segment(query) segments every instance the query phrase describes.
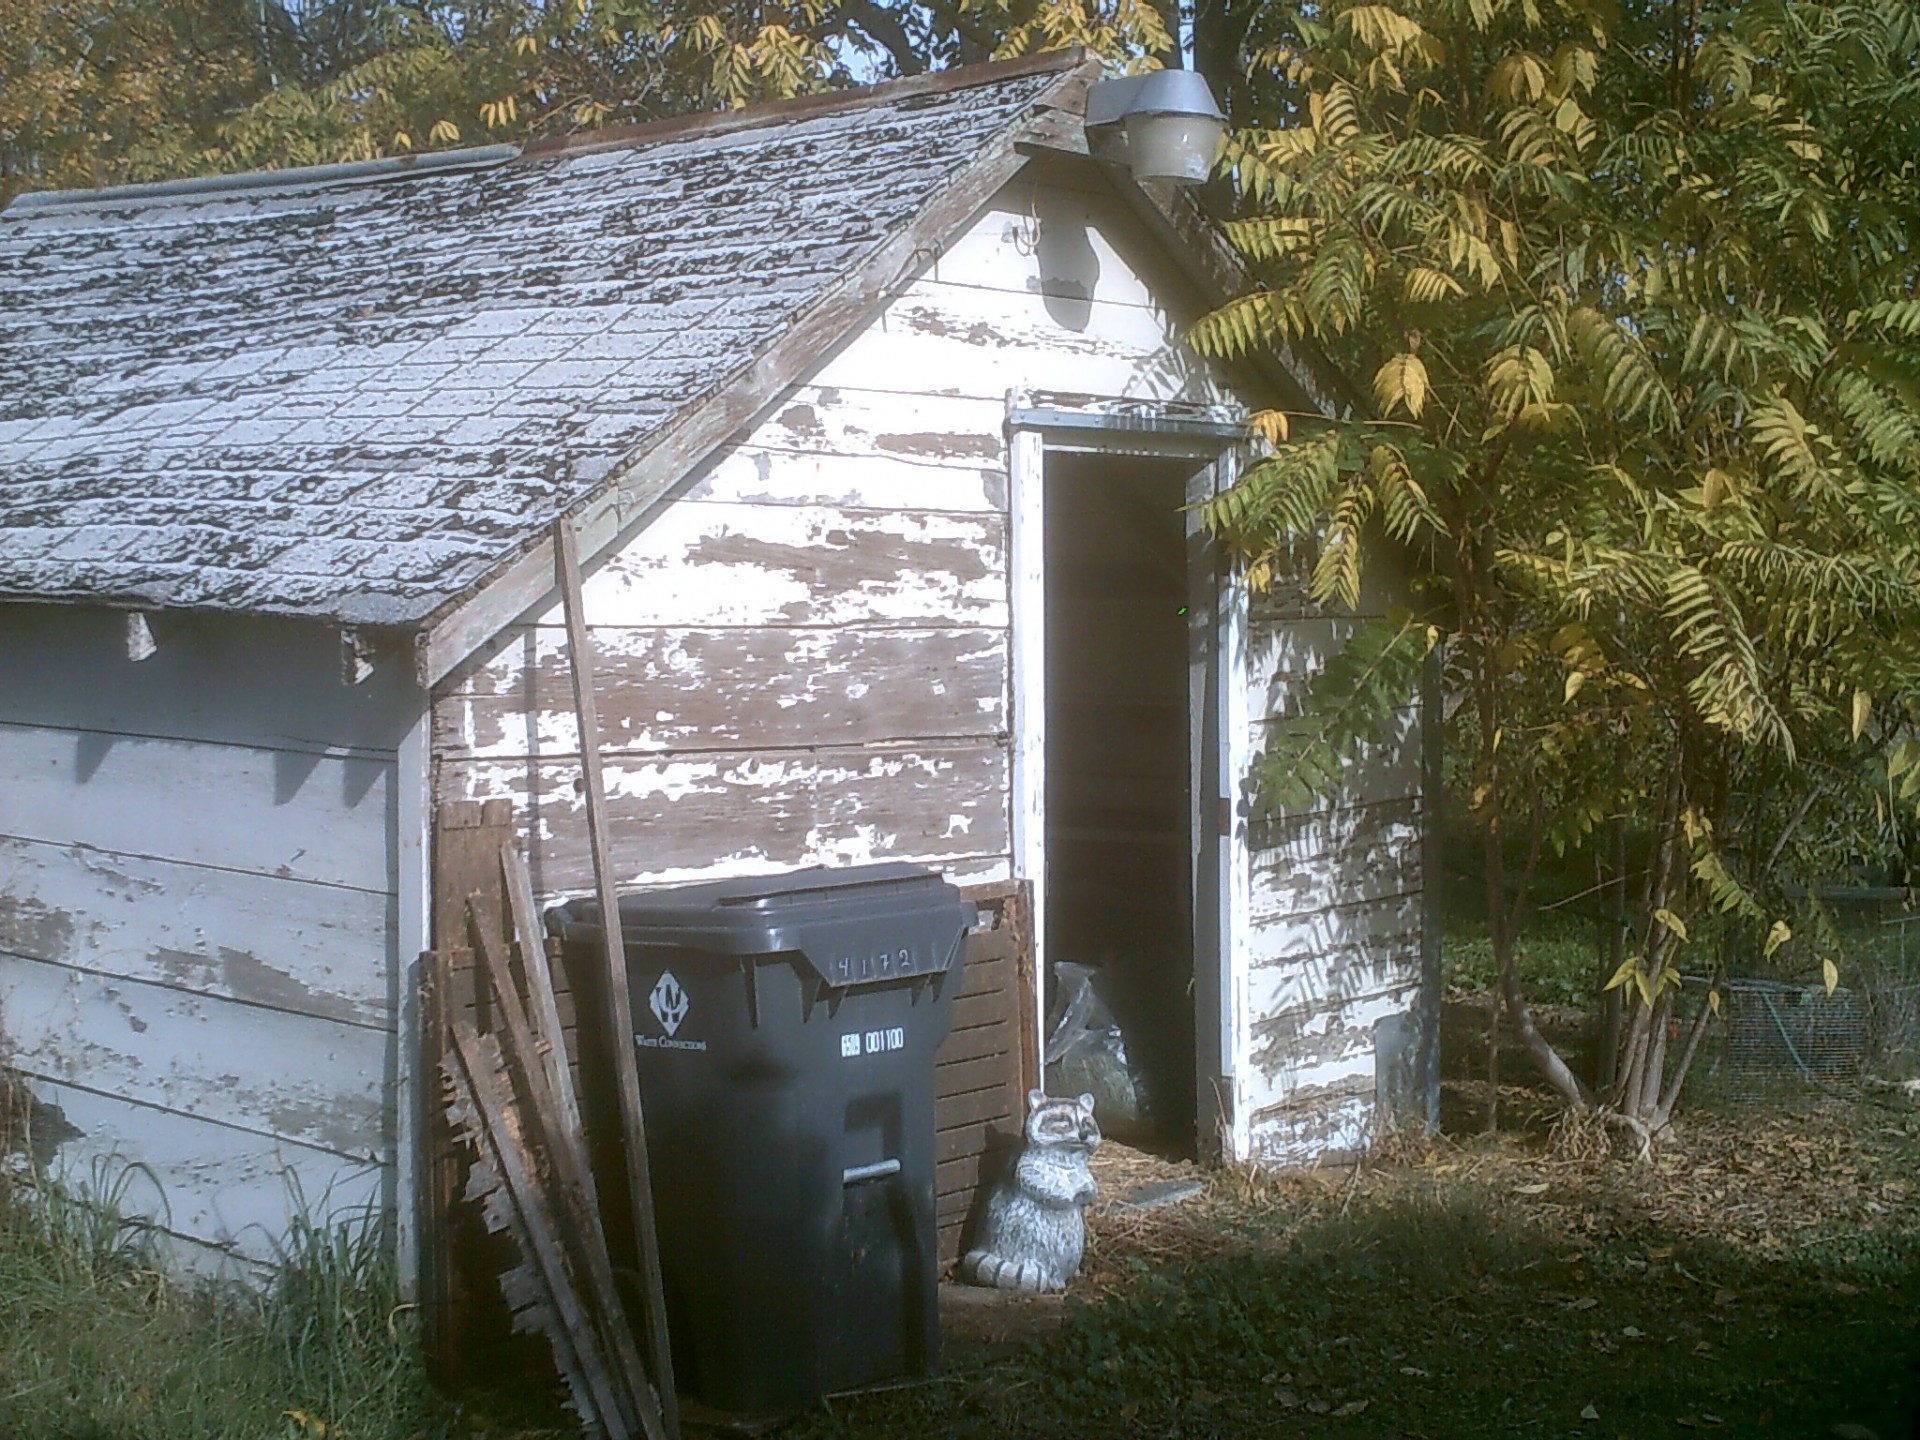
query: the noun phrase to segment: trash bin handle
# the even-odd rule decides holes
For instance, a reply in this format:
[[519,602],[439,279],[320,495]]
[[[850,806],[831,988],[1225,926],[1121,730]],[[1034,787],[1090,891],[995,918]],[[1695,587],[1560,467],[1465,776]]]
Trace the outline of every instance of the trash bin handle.
[[852,1167],[843,1170],[843,1187],[866,1181],[889,1177],[900,1173],[902,1166],[898,1157],[870,1164]]

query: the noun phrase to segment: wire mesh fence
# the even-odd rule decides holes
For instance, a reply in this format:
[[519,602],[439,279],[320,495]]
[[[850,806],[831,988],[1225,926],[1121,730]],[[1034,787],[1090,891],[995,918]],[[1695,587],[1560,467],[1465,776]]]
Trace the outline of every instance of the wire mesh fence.
[[[1711,1027],[1697,1071],[1701,1084],[1731,1096],[1770,1097],[1788,1090],[1874,1076],[1895,1081],[1920,1075],[1920,912],[1910,889],[1832,888],[1820,894],[1840,943],[1839,965],[1842,982],[1830,994],[1823,982],[1769,976],[1760,965],[1728,980],[1722,989],[1720,1014]],[[1690,988],[1703,997],[1704,985]]]

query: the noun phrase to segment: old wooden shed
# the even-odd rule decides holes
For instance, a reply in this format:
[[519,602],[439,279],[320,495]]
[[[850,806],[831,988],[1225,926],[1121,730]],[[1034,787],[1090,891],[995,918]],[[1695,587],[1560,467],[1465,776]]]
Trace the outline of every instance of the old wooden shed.
[[1180,327],[1239,283],[1232,259],[1190,202],[1088,158],[1079,115],[1096,68],[1069,54],[538,145],[353,166],[22,197],[0,216],[0,1033],[48,1116],[41,1139],[70,1164],[104,1153],[139,1162],[165,1192],[151,1201],[188,1255],[270,1257],[296,1192],[315,1213],[384,1204],[410,1248],[415,1210],[416,958],[432,941],[433,816],[441,802],[510,797],[544,898],[591,887],[551,534],[563,518],[579,537],[622,885],[891,858],[924,862],[962,883],[1029,881],[1037,959],[1122,960],[1171,1026],[1158,1042],[1186,1071],[1171,1100],[1199,1148],[1275,1163],[1307,1162],[1364,1146],[1386,1104],[1426,1105],[1433,1073],[1434,952],[1425,926],[1421,722],[1355,764],[1347,792],[1318,813],[1250,824],[1238,785],[1264,731],[1353,621],[1278,595],[1250,609],[1182,508],[1235,473],[1246,406],[1316,403],[1304,373],[1226,375],[1181,347]]

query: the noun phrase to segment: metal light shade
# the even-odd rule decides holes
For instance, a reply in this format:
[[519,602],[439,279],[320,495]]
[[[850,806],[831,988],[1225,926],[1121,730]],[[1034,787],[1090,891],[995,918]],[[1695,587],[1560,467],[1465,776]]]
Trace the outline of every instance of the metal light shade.
[[1127,116],[1125,123],[1130,168],[1136,179],[1165,181],[1183,185],[1198,184],[1208,179],[1226,125],[1213,117],[1182,114],[1135,114]]
[[1190,71],[1164,71],[1100,82],[1089,90],[1086,120],[1091,142],[1124,127],[1124,157],[1137,180],[1158,180],[1187,186],[1207,180],[1227,124],[1204,78]]

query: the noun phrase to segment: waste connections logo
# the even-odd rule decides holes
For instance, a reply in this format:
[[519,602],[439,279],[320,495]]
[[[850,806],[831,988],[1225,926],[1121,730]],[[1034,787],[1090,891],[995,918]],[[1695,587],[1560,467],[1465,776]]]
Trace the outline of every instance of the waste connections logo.
[[645,1050],[707,1051],[708,1043],[704,1040],[674,1038],[690,1011],[690,999],[680,982],[671,972],[663,972],[648,996],[648,1006],[664,1032],[664,1036],[635,1034],[636,1047]]
[[670,971],[661,974],[649,997],[649,1006],[667,1036],[673,1037],[686,1017],[689,1009],[689,1000],[682,986]]

